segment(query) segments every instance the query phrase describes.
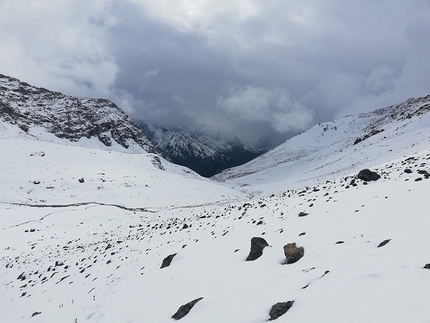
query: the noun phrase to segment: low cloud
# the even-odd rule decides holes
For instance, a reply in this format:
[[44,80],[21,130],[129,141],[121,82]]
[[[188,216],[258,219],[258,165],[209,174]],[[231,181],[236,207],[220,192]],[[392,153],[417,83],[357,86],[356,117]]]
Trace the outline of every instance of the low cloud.
[[230,91],[227,96],[218,98],[217,104],[219,108],[224,110],[238,119],[251,122],[265,122],[271,125],[274,130],[278,132],[286,132],[306,129],[311,123],[313,119],[312,112],[300,105],[298,101],[292,98],[291,94],[279,87],[272,89],[249,85],[239,89],[234,89]]

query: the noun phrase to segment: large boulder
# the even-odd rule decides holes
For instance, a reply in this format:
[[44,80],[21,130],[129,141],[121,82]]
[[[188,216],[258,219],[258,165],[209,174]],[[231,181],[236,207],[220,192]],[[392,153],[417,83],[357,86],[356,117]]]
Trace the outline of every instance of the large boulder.
[[251,249],[249,254],[247,258],[246,257],[246,261],[252,261],[258,259],[262,254],[265,247],[269,246],[266,240],[262,238],[258,237],[253,237],[251,240]]
[[196,303],[200,301],[204,297],[200,297],[181,306],[179,308],[176,313],[172,316],[173,319],[178,320],[182,318],[187,315]]
[[379,179],[380,177],[380,175],[375,172],[372,171],[368,169],[364,169],[360,171],[357,176],[358,178],[367,182],[368,181],[375,181]]
[[295,242],[291,243],[288,243],[288,244],[284,246],[284,253],[286,258],[286,262],[287,264],[291,264],[296,262],[303,257],[304,253],[304,248],[302,247],[297,247]]

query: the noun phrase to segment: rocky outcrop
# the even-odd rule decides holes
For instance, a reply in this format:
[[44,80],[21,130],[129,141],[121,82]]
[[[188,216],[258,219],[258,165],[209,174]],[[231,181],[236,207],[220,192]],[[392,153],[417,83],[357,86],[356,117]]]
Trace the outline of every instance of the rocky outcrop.
[[122,110],[109,100],[74,97],[32,86],[13,78],[0,74],[0,119],[16,125],[26,132],[35,127],[42,127],[48,132],[60,138],[75,142],[83,138],[96,138],[106,146],[110,147],[115,142],[127,149],[131,145],[136,145],[148,152],[155,152],[154,147],[147,138],[145,134]]
[[246,261],[252,261],[258,259],[262,254],[265,247],[269,246],[266,240],[262,238],[258,237],[253,237],[251,240],[251,249],[249,254],[247,258],[246,257]]

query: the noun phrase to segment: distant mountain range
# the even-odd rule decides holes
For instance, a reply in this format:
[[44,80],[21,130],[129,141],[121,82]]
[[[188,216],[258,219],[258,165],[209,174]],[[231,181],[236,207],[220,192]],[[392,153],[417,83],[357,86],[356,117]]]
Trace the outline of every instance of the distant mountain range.
[[262,154],[265,150],[250,147],[241,142],[238,138],[230,141],[215,139],[203,134],[185,129],[180,129],[176,131],[144,124],[139,124],[153,145],[159,149],[169,160],[176,164],[188,167],[204,177],[210,177],[225,169],[243,164]]

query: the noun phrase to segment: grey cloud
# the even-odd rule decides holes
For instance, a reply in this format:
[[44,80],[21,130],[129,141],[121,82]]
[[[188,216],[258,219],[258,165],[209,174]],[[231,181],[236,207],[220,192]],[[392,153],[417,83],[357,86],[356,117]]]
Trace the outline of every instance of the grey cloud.
[[105,96],[113,100],[134,118],[166,127],[190,127],[214,133],[225,132],[253,143],[264,136],[285,138],[316,123],[347,114],[363,112],[401,102],[409,98],[428,94],[430,86],[430,3],[423,0],[398,1],[386,0],[376,1],[366,0],[349,2],[304,0],[299,2],[291,0],[251,1],[204,0],[197,2],[190,0],[167,0],[162,2],[150,0],[101,0],[96,3],[80,0],[57,2],[48,10],[51,0],[39,0],[44,6],[32,11],[25,0],[3,0],[0,4],[0,72],[19,77],[28,82],[77,95]]

